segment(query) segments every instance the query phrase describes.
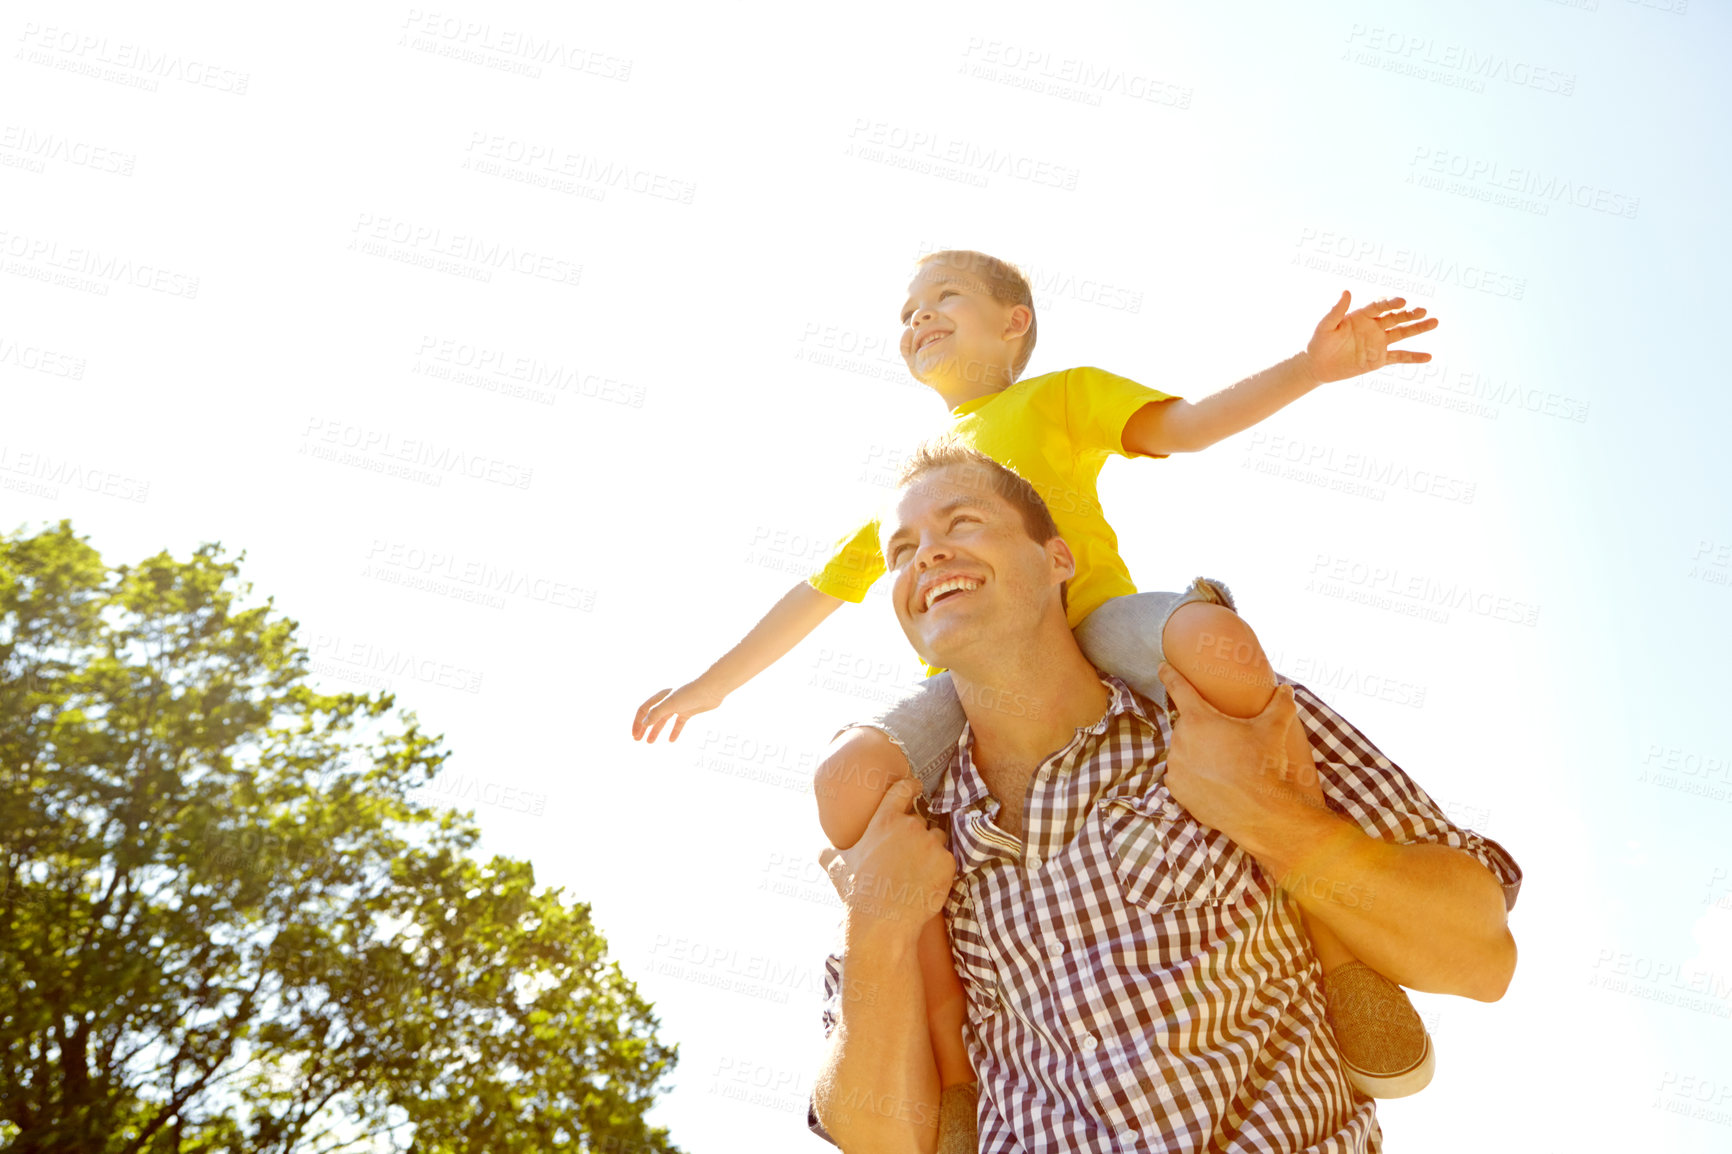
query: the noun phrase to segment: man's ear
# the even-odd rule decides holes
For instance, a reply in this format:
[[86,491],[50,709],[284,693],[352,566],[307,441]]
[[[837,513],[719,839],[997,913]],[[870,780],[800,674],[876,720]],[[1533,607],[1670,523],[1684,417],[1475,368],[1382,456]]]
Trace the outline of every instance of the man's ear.
[[1074,556],[1062,537],[1055,536],[1046,543],[1045,547],[1055,573],[1059,574],[1061,582],[1073,578],[1077,570]]

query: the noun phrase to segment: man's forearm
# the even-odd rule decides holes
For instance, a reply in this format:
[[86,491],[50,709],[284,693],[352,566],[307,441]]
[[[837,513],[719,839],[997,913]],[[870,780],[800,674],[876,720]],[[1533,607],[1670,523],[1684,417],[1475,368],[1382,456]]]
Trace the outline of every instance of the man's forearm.
[[831,1137],[848,1153],[934,1151],[938,1133],[940,1085],[930,1038],[916,940],[902,931],[851,916],[845,926],[840,1015],[812,1094],[816,1113]]
[[1302,352],[1227,388],[1191,403],[1182,423],[1182,448],[1186,451],[1198,451],[1259,423],[1319,385],[1308,353]]
[[1311,915],[1326,923],[1359,959],[1397,983],[1421,991],[1455,994],[1491,1002],[1502,996],[1515,969],[1516,948],[1508,929],[1501,885],[1485,867],[1462,851],[1436,844],[1395,845],[1373,837],[1327,810],[1309,809],[1262,830],[1246,832],[1240,844],[1257,859],[1261,868]]

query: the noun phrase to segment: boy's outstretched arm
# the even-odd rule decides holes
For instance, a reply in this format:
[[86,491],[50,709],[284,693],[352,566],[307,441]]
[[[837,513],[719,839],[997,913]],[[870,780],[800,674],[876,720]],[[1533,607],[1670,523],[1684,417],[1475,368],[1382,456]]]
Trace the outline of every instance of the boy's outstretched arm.
[[1349,313],[1350,293],[1346,291],[1318,325],[1305,351],[1251,377],[1193,403],[1178,399],[1154,402],[1139,409],[1126,424],[1122,440],[1127,453],[1153,455],[1198,451],[1258,423],[1320,384],[1368,373],[1391,363],[1421,363],[1431,360],[1430,354],[1388,348],[1395,342],[1434,329],[1439,323],[1435,317],[1421,321],[1425,308],[1402,311],[1404,298],[1384,299]]
[[700,676],[680,688],[658,690],[638,708],[632,728],[633,739],[654,742],[665,723],[675,718],[668,740],[676,740],[690,716],[719,707],[724,698],[781,658],[844,602],[802,581],[785,594],[747,635]]

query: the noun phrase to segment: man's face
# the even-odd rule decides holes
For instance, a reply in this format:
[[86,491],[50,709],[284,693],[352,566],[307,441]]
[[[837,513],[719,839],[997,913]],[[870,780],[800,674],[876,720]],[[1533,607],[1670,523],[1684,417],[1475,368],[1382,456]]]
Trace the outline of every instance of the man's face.
[[979,465],[957,465],[928,471],[902,492],[894,511],[884,522],[882,547],[892,580],[892,598],[898,620],[913,647],[927,663],[952,668],[971,646],[992,645],[995,638],[1030,634],[1046,612],[1063,617],[1059,588],[1075,572],[1069,551],[1058,538],[1043,545],[1030,539],[1018,509],[992,489],[990,475]]
[[909,295],[902,308],[901,354],[915,379],[932,386],[939,380],[975,383],[985,378],[989,366],[1008,368],[1016,353],[1014,338],[1007,343],[1006,329],[1014,330],[1014,307],[993,300],[984,283],[970,272],[935,259],[922,267],[909,286]]

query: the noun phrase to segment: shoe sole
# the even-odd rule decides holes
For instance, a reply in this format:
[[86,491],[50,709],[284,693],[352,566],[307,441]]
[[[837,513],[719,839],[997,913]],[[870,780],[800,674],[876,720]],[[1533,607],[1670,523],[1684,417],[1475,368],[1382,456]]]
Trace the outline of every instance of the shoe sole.
[[1363,1070],[1342,1059],[1351,1084],[1368,1096],[1380,1099],[1390,1099],[1408,1096],[1423,1090],[1432,1079],[1435,1069],[1435,1051],[1427,1034],[1424,1053],[1419,1061],[1405,1070],[1393,1073],[1378,1074]]

